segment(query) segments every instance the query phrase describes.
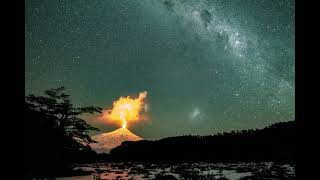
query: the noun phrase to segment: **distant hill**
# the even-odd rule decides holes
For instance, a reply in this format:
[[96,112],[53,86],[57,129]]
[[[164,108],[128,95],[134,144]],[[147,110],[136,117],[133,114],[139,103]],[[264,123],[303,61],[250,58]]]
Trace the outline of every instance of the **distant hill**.
[[183,161],[189,160],[192,161],[248,161],[294,161],[295,139],[295,121],[290,121],[288,122],[284,122],[276,123],[263,129],[236,131],[207,136],[182,136],[165,138],[160,140],[154,141],[143,140],[134,142],[126,141],[119,146],[111,150],[110,154],[113,160],[129,160],[152,161],[156,160]]
[[90,145],[93,150],[94,150],[98,153],[109,153],[111,149],[116,147],[120,145],[122,142],[127,141],[134,141],[143,140],[142,138],[134,134],[126,128],[120,128],[110,132],[106,133],[102,133],[91,137],[93,140],[97,142],[98,143],[91,143]]

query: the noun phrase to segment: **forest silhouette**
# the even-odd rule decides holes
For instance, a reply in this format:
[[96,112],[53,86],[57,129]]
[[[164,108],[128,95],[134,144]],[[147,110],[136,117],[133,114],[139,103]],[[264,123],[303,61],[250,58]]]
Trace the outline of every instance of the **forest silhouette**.
[[205,136],[194,136],[190,135],[175,137],[170,137],[154,141],[143,140],[134,142],[124,142],[119,146],[111,150],[111,157],[115,160],[157,161],[217,161],[221,162],[240,161],[276,161],[291,162],[294,160],[295,140],[295,121],[284,122],[276,123],[262,129],[234,131]]

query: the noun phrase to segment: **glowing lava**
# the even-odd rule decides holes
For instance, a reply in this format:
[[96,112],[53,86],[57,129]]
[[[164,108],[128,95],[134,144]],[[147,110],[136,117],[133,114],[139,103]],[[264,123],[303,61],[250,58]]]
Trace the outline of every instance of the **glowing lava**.
[[147,91],[145,91],[138,94],[140,95],[136,98],[132,98],[129,96],[125,97],[121,97],[116,101],[113,102],[113,108],[107,110],[103,112],[102,118],[106,120],[117,121],[121,122],[122,128],[126,128],[128,123],[128,121],[135,121],[140,119],[140,113],[144,106],[144,101],[147,95]]

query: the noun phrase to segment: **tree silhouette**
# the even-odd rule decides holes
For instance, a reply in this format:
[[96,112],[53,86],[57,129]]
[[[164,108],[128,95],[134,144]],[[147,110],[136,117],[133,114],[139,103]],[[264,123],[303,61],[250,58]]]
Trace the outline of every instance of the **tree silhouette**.
[[74,107],[69,98],[70,96],[64,93],[66,87],[61,87],[54,89],[46,90],[43,96],[38,96],[31,94],[25,97],[25,118],[24,122],[25,134],[25,143],[26,173],[26,178],[41,177],[53,177],[65,174],[73,163],[82,162],[93,160],[96,154],[90,147],[88,144],[94,142],[88,134],[92,130],[100,130],[86,123],[86,121],[79,116],[88,113],[92,114],[101,112],[101,108],[92,106],[84,107]]
[[62,130],[66,136],[72,137],[77,140],[84,144],[88,144],[94,142],[88,135],[88,132],[94,130],[100,130],[87,124],[85,120],[79,117],[79,115],[87,113],[91,113],[92,114],[97,112],[101,113],[102,108],[92,106],[76,108],[72,105],[69,99],[69,95],[64,93],[65,87],[61,87],[54,89],[46,90],[45,93],[46,96],[36,96],[32,94],[26,97],[26,103],[28,110],[38,112],[46,116],[51,119],[53,124],[54,128],[58,128]]

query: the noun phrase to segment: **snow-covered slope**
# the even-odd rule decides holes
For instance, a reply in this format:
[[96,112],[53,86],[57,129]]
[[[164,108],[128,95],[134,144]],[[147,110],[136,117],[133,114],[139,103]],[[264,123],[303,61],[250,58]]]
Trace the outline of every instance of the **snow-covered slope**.
[[109,153],[111,149],[116,147],[120,145],[123,141],[134,141],[143,140],[142,138],[134,134],[126,128],[120,128],[116,130],[108,133],[103,133],[90,137],[94,140],[98,142],[99,143],[91,143],[90,145],[92,149],[99,153],[106,152],[104,153]]

